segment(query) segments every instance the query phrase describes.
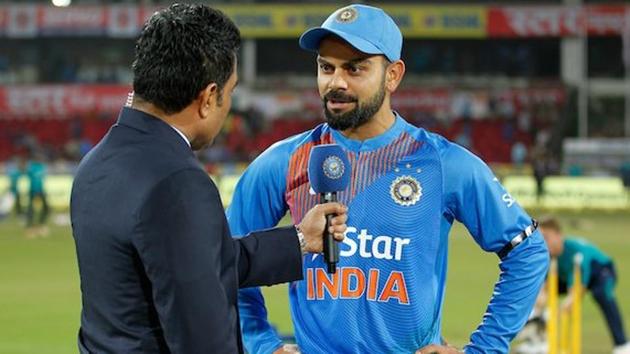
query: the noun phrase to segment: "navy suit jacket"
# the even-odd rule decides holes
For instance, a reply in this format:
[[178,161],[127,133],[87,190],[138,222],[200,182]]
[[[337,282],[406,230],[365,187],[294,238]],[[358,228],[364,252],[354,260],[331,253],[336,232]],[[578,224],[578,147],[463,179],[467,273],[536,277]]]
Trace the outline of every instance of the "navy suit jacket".
[[237,303],[237,288],[242,287],[266,285],[302,279],[302,259],[298,240],[294,228],[278,228],[255,233],[240,239],[231,238],[218,190],[181,136],[171,127],[160,119],[132,108],[123,108],[117,122],[98,145],[81,161],[74,181],[71,198],[71,216],[81,281],[82,299],[81,327],[78,340],[80,353],[242,353]]

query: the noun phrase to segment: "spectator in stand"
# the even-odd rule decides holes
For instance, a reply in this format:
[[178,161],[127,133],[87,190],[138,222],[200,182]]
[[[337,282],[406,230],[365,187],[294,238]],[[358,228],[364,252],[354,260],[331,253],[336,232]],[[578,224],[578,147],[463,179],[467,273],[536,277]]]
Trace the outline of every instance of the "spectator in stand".
[[545,194],[544,185],[544,180],[548,173],[548,164],[547,166],[548,155],[543,148],[539,147],[535,147],[532,152],[532,157],[531,161],[532,165],[533,175],[536,181],[536,192],[537,202],[540,203],[542,198]]
[[464,119],[462,129],[455,139],[456,143],[470,150],[473,150],[472,139],[473,122],[469,119]]
[[519,140],[512,146],[511,151],[511,158],[514,168],[520,171],[524,166],[527,156],[527,149],[524,143]]
[[517,127],[519,131],[524,132],[530,132],[531,128],[531,115],[529,109],[531,108],[527,107],[527,109],[523,109],[518,113],[517,118]]
[[94,146],[94,145],[90,139],[84,137],[80,139],[78,146],[78,150],[80,158],[83,158]]

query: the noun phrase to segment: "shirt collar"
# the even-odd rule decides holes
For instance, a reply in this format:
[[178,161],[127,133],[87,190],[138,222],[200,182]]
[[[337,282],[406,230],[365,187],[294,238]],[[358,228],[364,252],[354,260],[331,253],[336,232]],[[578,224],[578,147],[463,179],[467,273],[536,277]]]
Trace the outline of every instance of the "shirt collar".
[[187,137],[178,129],[174,126],[172,125],[168,125],[172,128],[181,136],[189,147],[191,147],[191,145]]
[[389,144],[397,138],[405,129],[407,122],[396,112],[394,112],[395,116],[395,122],[387,131],[377,136],[364,140],[357,140],[345,137],[342,133],[335,129],[331,129],[333,140],[345,148],[356,152],[376,150]]

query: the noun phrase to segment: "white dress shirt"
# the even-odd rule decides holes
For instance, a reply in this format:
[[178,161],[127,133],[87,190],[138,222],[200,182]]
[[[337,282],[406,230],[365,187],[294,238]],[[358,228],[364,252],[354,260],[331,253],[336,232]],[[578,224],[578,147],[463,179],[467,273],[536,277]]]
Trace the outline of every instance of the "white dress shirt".
[[184,140],[189,147],[191,147],[191,145],[188,139],[180,130],[175,127],[171,125],[170,125]]

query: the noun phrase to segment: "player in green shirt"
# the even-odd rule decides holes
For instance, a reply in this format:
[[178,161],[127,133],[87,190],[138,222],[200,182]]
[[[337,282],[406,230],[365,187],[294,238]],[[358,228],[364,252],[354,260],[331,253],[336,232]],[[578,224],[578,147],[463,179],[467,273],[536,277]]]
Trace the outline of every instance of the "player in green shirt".
[[[29,200],[27,212],[27,237],[42,236],[47,236],[48,231],[45,225],[49,211],[44,185],[47,169],[46,164],[38,159],[30,160],[26,169],[26,175],[28,176],[30,184],[29,191]],[[38,220],[38,227],[35,227],[35,202],[39,199],[41,203],[40,213]]]
[[616,274],[613,259],[591,243],[583,239],[574,237],[565,237],[557,220],[552,217],[546,217],[540,220],[539,227],[545,239],[551,256],[558,259],[559,292],[569,294],[562,303],[562,309],[567,310],[570,306],[573,299],[569,289],[573,286],[574,280],[573,267],[575,254],[582,254],[581,268],[583,285],[592,295],[603,313],[614,342],[613,354],[630,354],[630,344],[626,339],[621,315],[614,292],[616,281]]
[[7,175],[9,179],[9,189],[14,198],[15,211],[17,215],[22,215],[23,211],[22,206],[20,195],[18,188],[18,184],[20,179],[25,173],[25,160],[19,156],[14,163],[7,166]]

